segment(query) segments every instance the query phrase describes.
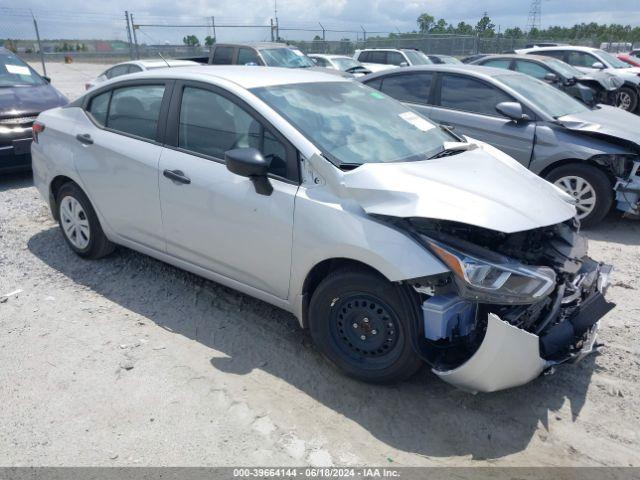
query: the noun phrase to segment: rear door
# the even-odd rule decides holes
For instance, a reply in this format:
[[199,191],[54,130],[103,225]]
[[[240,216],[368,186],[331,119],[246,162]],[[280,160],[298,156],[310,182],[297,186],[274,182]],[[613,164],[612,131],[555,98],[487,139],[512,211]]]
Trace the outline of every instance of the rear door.
[[458,74],[440,73],[435,94],[435,104],[432,108],[430,114],[431,119],[439,123],[454,127],[456,132],[489,143],[508,154],[526,166],[530,163],[533,148],[535,129],[535,122],[516,122],[499,114],[496,110],[497,103],[515,101],[512,97],[495,86],[484,81],[467,75]]
[[165,250],[160,211],[158,184],[158,168],[164,124],[162,112],[167,110],[172,82],[148,81],[144,82],[127,82],[106,91],[100,91],[90,97],[85,105],[85,115],[77,127],[75,163],[79,175],[94,206],[112,230],[125,239],[161,251]]
[[[168,253],[179,259],[283,299],[288,296],[293,226],[294,200],[298,188],[297,153],[284,137],[242,101],[230,93],[214,86],[192,82],[177,83],[171,106],[167,131],[167,144],[160,161],[160,193],[163,221]],[[257,194],[250,179],[228,172],[223,157],[227,150],[244,147],[258,148],[265,157],[271,158],[270,180],[274,192],[269,196]],[[186,180],[176,181],[168,172],[178,173]]]

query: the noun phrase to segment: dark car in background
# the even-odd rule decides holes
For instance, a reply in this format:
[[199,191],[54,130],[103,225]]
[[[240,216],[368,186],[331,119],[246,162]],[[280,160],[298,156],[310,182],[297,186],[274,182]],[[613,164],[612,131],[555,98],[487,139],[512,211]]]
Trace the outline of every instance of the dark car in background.
[[517,72],[474,65],[432,65],[420,67],[410,67],[371,74],[357,80],[401,101],[449,131],[485,142],[502,151],[573,197],[575,201],[579,219],[584,226],[595,225],[608,213],[613,204],[627,215],[640,218],[640,117],[608,105],[589,107],[544,82]]
[[603,72],[584,73],[572,66],[556,58],[541,56],[513,54],[515,55],[489,55],[471,63],[473,64],[516,71],[533,77],[545,81],[575,98],[590,106],[600,103],[616,105],[616,92],[625,83],[620,78],[609,73]]
[[427,56],[433,64],[460,64],[464,62],[455,57],[449,55],[435,54],[428,54]]
[[68,100],[50,84],[50,79],[41,76],[18,57],[10,51],[0,47],[0,172],[8,172],[31,168],[30,146],[32,139],[32,125],[39,112],[66,104]]

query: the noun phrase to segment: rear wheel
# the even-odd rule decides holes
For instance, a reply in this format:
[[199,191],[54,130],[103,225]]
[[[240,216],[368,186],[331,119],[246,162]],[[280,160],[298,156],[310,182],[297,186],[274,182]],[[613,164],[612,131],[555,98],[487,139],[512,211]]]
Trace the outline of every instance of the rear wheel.
[[332,273],[321,282],[314,293],[309,306],[309,316],[310,332],[315,344],[330,361],[349,376],[368,382],[379,383],[389,383],[407,379],[419,369],[422,363],[412,346],[410,325],[412,310],[405,306],[396,286],[382,277],[364,270],[342,269]]
[[562,189],[576,200],[577,217],[584,227],[593,226],[602,220],[610,210],[613,200],[613,189],[610,181],[606,174],[594,166],[585,164],[569,164],[554,169],[547,175],[546,179]]
[[615,106],[625,111],[634,112],[638,105],[638,95],[636,91],[629,87],[622,87],[616,92],[615,97]]
[[107,239],[101,227],[97,216],[89,200],[82,190],[75,183],[69,182],[61,187],[57,195],[57,203],[59,224],[66,242],[75,253],[82,257],[96,259],[107,255],[114,250],[115,245]]

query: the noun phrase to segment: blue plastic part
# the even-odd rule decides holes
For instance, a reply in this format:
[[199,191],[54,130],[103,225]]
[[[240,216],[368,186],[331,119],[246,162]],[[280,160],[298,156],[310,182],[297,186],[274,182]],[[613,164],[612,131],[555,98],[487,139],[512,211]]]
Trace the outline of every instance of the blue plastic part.
[[475,323],[476,304],[472,302],[465,300],[454,294],[434,296],[426,300],[422,305],[424,323],[425,337],[431,340],[452,339],[454,335],[461,336],[467,335],[473,330]]

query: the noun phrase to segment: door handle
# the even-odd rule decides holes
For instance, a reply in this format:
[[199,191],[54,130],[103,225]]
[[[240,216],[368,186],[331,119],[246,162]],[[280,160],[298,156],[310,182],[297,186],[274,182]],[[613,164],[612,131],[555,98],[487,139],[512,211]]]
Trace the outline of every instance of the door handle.
[[180,170],[171,170],[165,169],[162,174],[167,178],[171,179],[172,181],[184,184],[190,184],[191,180]]
[[86,145],[90,145],[94,143],[90,135],[91,134],[76,134],[76,139],[80,142]]

